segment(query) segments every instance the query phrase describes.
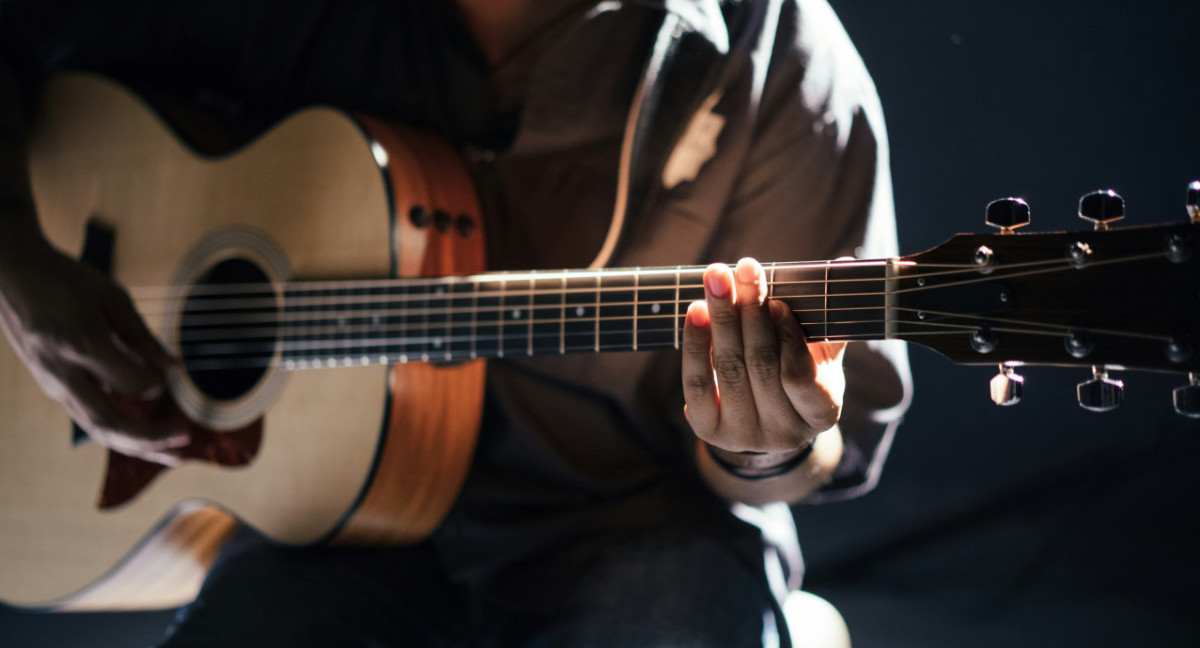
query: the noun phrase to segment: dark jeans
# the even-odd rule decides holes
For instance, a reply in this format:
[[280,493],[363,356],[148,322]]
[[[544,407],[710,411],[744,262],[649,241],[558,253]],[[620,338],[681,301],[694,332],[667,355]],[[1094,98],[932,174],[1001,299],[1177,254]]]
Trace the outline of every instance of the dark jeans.
[[[774,646],[786,632],[760,565],[750,565],[715,539],[665,531],[629,538],[597,548],[580,569],[516,569],[508,578],[524,578],[523,574],[551,574],[545,591],[566,592],[545,601],[516,603],[487,593],[487,587],[450,582],[434,549],[428,544],[395,549],[301,549],[276,547],[255,538],[241,538],[218,562],[195,603],[182,611],[162,647],[171,648],[203,646],[271,648],[398,647],[517,647],[726,648]],[[538,592],[541,581],[522,584]]]

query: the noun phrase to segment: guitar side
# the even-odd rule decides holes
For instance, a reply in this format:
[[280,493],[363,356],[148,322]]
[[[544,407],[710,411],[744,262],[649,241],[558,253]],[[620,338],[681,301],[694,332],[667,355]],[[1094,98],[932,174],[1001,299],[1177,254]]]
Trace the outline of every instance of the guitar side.
[[[393,376],[383,365],[290,372],[275,379],[276,393],[263,395],[262,444],[248,465],[231,467],[193,460],[158,476],[142,493],[120,506],[101,511],[96,503],[104,478],[107,451],[93,443],[71,444],[71,423],[59,405],[46,397],[6,343],[0,353],[0,600],[17,605],[74,609],[170,607],[191,599],[219,545],[241,519],[276,541],[302,545],[333,539],[356,544],[411,541],[429,534],[454,499],[469,463],[482,395],[482,363],[441,371],[428,366],[398,367]],[[286,260],[287,279],[371,278],[399,274],[478,272],[483,256],[430,228],[418,229],[396,215],[416,201],[470,212],[474,199],[468,187],[400,176],[419,152],[393,149],[384,175],[371,141],[419,147],[377,122],[368,138],[361,124],[334,110],[314,109],[299,113],[232,156],[206,159],[190,152],[135,96],[95,77],[73,76],[51,82],[31,148],[31,174],[44,233],[64,253],[79,255],[86,221],[96,219],[113,230],[112,277],[124,286],[169,286],[180,279],[180,264],[202,242],[229,231],[249,233],[279,248]],[[145,320],[157,335],[171,340],[170,318],[149,308]],[[467,399],[456,403],[464,414],[453,414],[451,395]]]

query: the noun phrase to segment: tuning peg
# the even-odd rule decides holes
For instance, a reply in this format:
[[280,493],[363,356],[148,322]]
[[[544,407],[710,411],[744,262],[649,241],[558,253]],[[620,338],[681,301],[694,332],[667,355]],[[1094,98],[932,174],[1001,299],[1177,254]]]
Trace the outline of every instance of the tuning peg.
[[1194,223],[1200,223],[1200,180],[1196,180],[1191,182],[1188,187],[1186,205],[1187,210],[1191,220]]
[[1097,231],[1107,230],[1110,223],[1124,218],[1125,207],[1123,198],[1112,190],[1099,190],[1083,195],[1079,202],[1079,217],[1094,223]]
[[1176,388],[1173,392],[1173,397],[1174,407],[1177,413],[1192,418],[1200,418],[1200,374],[1192,373],[1189,376],[1189,384]]
[[1022,198],[1009,197],[996,200],[989,203],[986,208],[985,220],[988,225],[999,228],[1001,234],[1011,234],[1017,229],[1030,223],[1030,207]]
[[1009,406],[1017,404],[1022,397],[1023,376],[1015,373],[1013,367],[1001,364],[998,374],[990,380],[990,392],[991,398],[996,405],[1003,406]]
[[1077,384],[1077,396],[1080,406],[1091,411],[1102,412],[1114,409],[1121,403],[1123,392],[1123,382],[1109,377],[1106,369],[1099,367],[1093,366],[1093,379]]

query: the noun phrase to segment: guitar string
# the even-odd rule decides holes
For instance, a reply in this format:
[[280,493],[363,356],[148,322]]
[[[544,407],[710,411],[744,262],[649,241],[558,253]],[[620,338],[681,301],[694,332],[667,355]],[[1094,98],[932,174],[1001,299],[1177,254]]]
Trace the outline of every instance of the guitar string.
[[[408,277],[353,280],[325,280],[270,282],[231,284],[204,284],[191,287],[204,293],[210,291],[215,293],[232,292],[273,292],[288,288],[304,291],[380,288],[407,286],[435,286],[440,284],[460,282],[497,283],[511,281],[534,281],[591,280],[599,278],[646,277],[659,276],[672,279],[678,274],[702,274],[708,266],[689,265],[600,270],[565,269],[486,272],[472,275],[429,277]],[[822,269],[829,265],[841,267],[884,267],[890,261],[886,259],[767,263],[762,266],[767,269],[785,270]],[[149,300],[174,298],[178,291],[178,286],[141,286],[127,289],[132,298]],[[892,259],[903,266],[911,264],[901,259]]]
[[[317,347],[335,352],[353,350],[354,354],[335,357],[336,353],[296,358],[283,357],[273,346],[269,353],[225,358],[189,359],[186,366],[188,371],[206,371],[258,367],[282,367],[288,370],[358,366],[399,363],[411,361],[428,361],[474,359],[480,357],[506,357],[536,355],[553,355],[554,351],[530,345],[529,338],[524,334],[507,335],[502,334],[483,338],[498,341],[510,339],[514,341],[513,350],[508,353],[501,353],[501,345],[481,353],[477,350],[473,352],[445,344],[440,348],[429,348],[428,344],[437,338],[433,336],[375,340],[371,346],[386,347],[380,350],[366,351],[361,344],[354,348]],[[905,340],[922,337],[956,335],[977,330],[976,326],[949,323],[906,320],[898,323],[928,327],[936,330],[899,332],[888,339]],[[567,353],[618,351],[629,351],[632,341],[632,331],[621,331],[614,335],[630,335],[630,342],[595,344],[591,342],[560,347]],[[819,338],[815,341],[830,342],[880,340],[880,334],[852,333]],[[995,332],[1053,337],[1061,335],[1061,331],[1006,327],[992,327]],[[654,349],[670,348],[674,343],[654,343],[643,341],[641,345]],[[395,348],[405,344],[420,345],[424,348],[402,350]],[[649,329],[644,333],[672,333],[674,329]],[[457,340],[468,341],[470,336],[459,336]],[[592,340],[591,333],[581,333],[588,340]],[[548,334],[542,337],[560,338],[557,334]],[[856,323],[884,323],[882,320]]]
[[[532,318],[537,323],[560,321],[534,314],[526,318],[525,313],[546,313],[554,311],[594,311],[597,307],[594,299],[586,303],[499,304],[483,307],[477,305],[469,307],[449,304],[444,307],[389,309],[366,309],[323,311],[318,310],[288,311],[282,314],[275,311],[229,316],[221,314],[188,316],[191,323],[184,323],[180,328],[189,332],[210,330],[217,333],[226,332],[259,331],[263,329],[229,329],[233,325],[297,327],[297,323],[333,321],[338,323],[323,326],[333,332],[345,332],[351,321],[371,320],[373,325],[386,319],[429,317],[472,317],[489,321],[527,321]],[[600,310],[639,306],[652,309],[657,306],[660,310],[703,300],[699,299],[670,299],[659,301],[636,301],[600,302]],[[831,308],[793,308],[793,313],[884,308],[884,305]],[[631,313],[625,316],[610,316],[606,319],[641,319],[674,314],[657,312],[635,315]],[[827,299],[824,294],[775,296],[775,300]],[[828,298],[877,297],[885,294],[877,292],[829,295]],[[596,316],[578,315],[574,317],[564,317],[563,321],[595,320]],[[510,319],[512,313],[519,313],[518,317]]]
[[[429,308],[430,301],[448,302],[484,299],[501,300],[525,297],[547,296],[564,298],[570,294],[593,295],[605,293],[632,292],[644,293],[656,290],[675,291],[675,286],[632,287],[626,286],[594,289],[571,289],[519,290],[500,293],[458,292],[445,292],[399,295],[335,295],[324,297],[284,297],[284,304],[290,309],[305,307],[314,308],[353,305],[377,305],[390,306],[423,301],[427,306],[422,309],[404,309],[404,315],[437,315],[456,312],[471,313],[462,307]],[[269,298],[255,301],[241,310],[271,310],[243,316],[223,312],[216,316],[193,315],[190,319],[201,317],[216,318],[202,321],[216,326],[257,321],[293,321],[358,316],[367,309],[351,309],[337,316],[338,311],[320,310],[301,311],[291,310],[280,317],[276,312],[279,306],[278,296],[273,295]],[[1008,270],[1029,265],[1005,266],[985,275],[957,282],[897,289],[886,291],[840,293],[827,295],[838,298],[878,296],[943,289],[1004,278],[1012,278],[1055,271],[1077,269],[1070,261],[1056,260],[1053,268],[1013,272]],[[168,312],[194,313],[209,310],[229,311],[237,309],[225,304],[208,308],[191,308],[158,310],[138,309],[144,317],[153,317]],[[1164,256],[1158,253],[1092,262],[1092,266],[1131,262]],[[771,284],[772,289],[801,285],[826,285],[822,280],[780,281]],[[871,283],[895,281],[899,278],[863,278],[859,279],[831,279],[828,283]],[[679,285],[680,290],[703,290],[702,284]],[[900,278],[906,281],[919,280],[931,275],[914,275]],[[825,298],[825,294],[815,295],[788,295],[797,298]],[[672,305],[692,300],[662,300],[657,303]],[[510,310],[523,305],[496,305],[496,310]],[[955,274],[977,274],[980,268],[974,267]],[[607,302],[601,306],[624,306],[630,302]],[[395,314],[393,310],[375,311],[371,313],[385,316]],[[557,307],[557,304],[534,304],[543,308]]]
[[[386,315],[398,313],[409,319],[447,316],[447,320],[431,322],[435,325],[445,322],[453,323],[452,316],[473,314],[473,319],[497,324],[526,326],[540,323],[545,324],[633,319],[635,314],[603,317],[587,316],[586,310],[595,310],[594,304],[514,304],[480,308],[476,305],[469,309],[461,307],[414,309],[384,312],[360,310],[350,311],[297,311],[281,319],[274,313],[259,314],[255,316],[238,316],[224,320],[224,324],[249,324],[253,318],[260,324],[309,321],[314,322],[336,321],[336,324],[301,327],[282,325],[285,334],[298,335],[343,335],[361,331],[365,328],[349,322],[370,319],[374,322],[365,329],[385,332],[429,328],[429,321],[377,324]],[[218,326],[184,326],[187,341],[223,337],[227,340],[262,337],[263,332],[275,333],[270,329],[231,329]],[[825,295],[789,295],[775,298],[789,301],[793,313],[824,312],[834,313],[857,310],[877,310],[885,307],[881,305],[809,309],[795,308],[792,301],[816,298],[824,299]],[[575,317],[543,318],[537,316],[537,312],[558,311],[565,313],[570,306],[585,310],[585,315]],[[897,289],[892,294],[916,290],[930,290],[1001,278],[989,276],[954,283],[915,289]],[[601,308],[641,305],[636,302],[601,303]],[[518,317],[516,325],[507,318],[508,313],[530,313],[530,318]],[[657,317],[676,317],[672,312],[659,315],[635,315],[639,320]],[[671,307],[689,300],[665,300],[657,304]],[[836,296],[878,296],[886,293],[850,293]],[[1030,273],[1006,273],[1002,277],[1022,276]],[[453,301],[452,297],[442,301]]]
[[[287,339],[294,336],[313,337],[302,332],[282,331],[281,350],[318,352],[322,355],[351,352],[359,353],[365,347],[388,346],[440,346],[469,342],[481,347],[494,342],[499,346],[507,340],[512,348],[542,348],[538,341],[578,338],[592,339],[598,321],[573,321],[588,328],[567,334],[560,330],[546,332],[527,321],[514,324],[497,321],[483,324],[484,330],[496,330],[493,334],[479,334],[479,324],[474,327],[475,335],[454,335],[466,327],[463,322],[444,321],[397,327],[374,331],[372,337],[313,340]],[[232,342],[225,341],[187,342],[189,358],[211,355],[233,355],[273,350],[277,340],[258,338],[259,342]],[[1061,335],[1072,330],[1067,326],[982,316],[900,309],[912,313],[947,317],[989,324],[1009,324],[1022,327],[1007,329],[1013,332],[1047,335]],[[652,334],[669,334],[673,343],[678,329],[674,327],[675,315],[661,315],[646,319],[672,320],[672,328],[641,328],[637,341],[644,345]],[[810,323],[811,326],[835,328],[887,324],[883,319],[855,319]],[[1168,342],[1168,337],[1105,329],[1090,329],[1094,334],[1137,339],[1145,339]],[[896,320],[892,324],[922,327],[945,327],[951,324],[918,320]],[[630,347],[634,340],[631,330],[600,332],[606,336],[628,337]],[[979,327],[974,324],[953,324],[956,331],[975,331]],[[543,326],[559,327],[566,322],[562,318],[543,322]],[[904,338],[917,332],[911,330],[895,331],[893,337]],[[869,333],[871,340],[883,337],[880,332]],[[814,335],[814,339],[837,339],[837,333],[824,338]],[[628,319],[627,318],[599,318],[603,321]],[[399,337],[377,337],[399,332]]]
[[[409,286],[435,286],[450,283],[494,283],[514,281],[555,281],[581,279],[662,276],[669,278],[679,274],[702,274],[708,266],[662,266],[592,271],[574,269],[548,270],[505,271],[459,276],[415,277],[357,280],[325,280],[192,285],[188,292],[194,295],[217,294],[233,294],[247,292],[273,293],[291,289],[297,291],[316,291],[370,289]],[[777,262],[763,264],[764,269],[787,270],[823,270],[827,267],[849,268],[860,267],[884,267],[891,263],[899,266],[949,269],[944,272],[930,272],[919,276],[932,276],[979,271],[980,266],[972,263],[946,263],[916,262],[899,257],[892,259],[842,260],[799,262]],[[135,301],[169,300],[178,298],[179,286],[134,286],[127,290]],[[1006,267],[1015,268],[1064,263],[1064,259],[1041,260],[1006,264]],[[824,283],[823,279],[806,283]]]
[[[251,293],[252,296],[220,301],[205,299],[182,311],[254,309],[276,306],[281,293],[291,305],[329,305],[333,303],[373,303],[381,300],[397,303],[422,300],[431,296],[474,295],[518,296],[631,291],[635,286],[610,286],[563,288],[557,287],[509,289],[498,291],[455,292],[453,287],[508,283],[560,282],[564,280],[587,280],[620,276],[603,273],[578,273],[570,271],[551,271],[535,278],[515,279],[505,278],[505,272],[461,277],[413,278],[337,282],[286,282],[247,284],[196,285],[189,287],[187,296],[205,295],[216,296]],[[288,296],[306,292],[378,290],[405,288],[448,288],[442,291],[401,294],[360,294],[305,297]],[[775,281],[772,286],[822,285],[826,284],[887,281],[889,278],[869,277]],[[936,264],[932,266],[955,269],[906,276],[902,279],[912,279],[978,273],[982,267],[974,264]],[[179,288],[159,287],[174,292],[149,297],[136,294],[148,289],[131,287],[130,292],[136,303],[177,302],[182,296]],[[1049,266],[1072,266],[1069,259],[1053,259],[1010,264],[995,268],[1008,270]],[[832,262],[829,267],[885,268],[887,261],[863,261],[859,262]],[[826,263],[812,265],[775,267],[776,270],[812,269],[825,271]],[[639,285],[638,290],[674,290],[674,282],[660,285]],[[702,282],[679,287],[703,289]],[[1105,262],[1135,260],[1140,257],[1124,257]],[[656,269],[638,271],[644,273],[667,274]],[[1162,256],[1166,253],[1153,253],[1146,257]],[[681,272],[704,272],[701,268]],[[529,277],[530,273],[513,276]]]
[[[530,331],[530,323],[489,322],[482,325],[488,330],[482,334],[456,334],[452,331],[473,328],[465,323],[443,322],[407,327],[396,327],[372,331],[372,337],[314,340],[287,339],[294,335],[304,336],[306,334],[287,331],[280,337],[245,338],[246,342],[211,341],[187,342],[192,349],[234,347],[248,349],[253,346],[274,349],[277,343],[281,344],[284,351],[295,350],[339,348],[354,348],[358,346],[401,345],[439,345],[476,341],[484,343],[501,340],[520,340],[523,347],[528,339],[543,340],[585,336],[592,340],[595,333],[593,325],[598,319],[589,317],[586,321],[574,320],[569,321],[559,318],[533,323],[557,327],[554,332]],[[859,319],[822,322],[816,325],[838,327],[885,324],[885,319]],[[638,337],[645,339],[649,334],[674,333],[674,326],[654,328],[652,323],[650,328],[639,328]],[[559,326],[566,323],[585,324],[589,329],[563,333]],[[632,328],[616,331],[601,331],[600,335],[628,335],[632,341]],[[644,318],[660,323],[664,320],[675,320],[675,315],[666,314]],[[625,321],[629,318],[607,317],[598,321]],[[417,335],[402,335],[407,331],[414,331]],[[401,335],[386,337],[392,333],[401,333]],[[191,352],[188,356],[205,355]],[[212,353],[208,355],[225,355],[222,353]],[[520,331],[507,329],[520,327]]]
[[[457,341],[457,337],[437,336],[429,331],[439,328],[446,331],[467,328],[519,328],[526,331],[532,326],[560,326],[559,333],[533,333],[534,338],[556,338],[565,335],[562,325],[571,324],[589,326],[601,322],[632,321],[633,315],[554,317],[515,320],[503,319],[497,312],[497,319],[475,320],[471,323],[451,319],[429,322],[397,322],[386,325],[288,326],[236,330],[239,334],[236,339],[229,338],[223,329],[185,331],[178,341],[195,347],[207,344],[242,344],[241,340],[257,340],[280,337],[284,338],[363,333],[378,334],[399,333],[401,337],[387,339],[398,340],[416,339],[403,334],[409,331],[423,332],[428,339],[447,339]],[[920,318],[931,316],[955,318],[990,323],[1001,323],[1048,329],[1057,333],[1068,332],[1076,327],[1066,325],[1031,322],[989,315],[978,315],[893,306],[893,311],[917,314],[919,323],[933,325]],[[847,316],[855,312],[886,310],[885,305],[816,309],[790,308],[792,314],[825,313],[825,321],[806,323],[810,326],[847,326],[867,324],[885,324],[885,319],[856,319],[828,320],[829,316]],[[1165,336],[1092,327],[1088,331],[1095,334],[1146,339],[1167,342],[1170,338]],[[642,322],[682,319],[686,314],[661,313],[648,315],[638,315],[637,319]],[[528,332],[516,332],[500,336],[525,339],[530,337]],[[646,333],[674,332],[673,327],[658,329],[639,329]],[[334,340],[347,345],[362,338]],[[579,331],[571,335],[591,335],[594,331]],[[466,336],[464,339],[488,340],[479,336]],[[544,310],[563,310],[558,305]],[[794,298],[781,298],[785,303]],[[615,334],[625,331],[610,331]]]
[[[386,348],[373,351],[359,350],[351,356],[334,357],[330,355],[314,356],[299,358],[286,358],[277,353],[242,356],[235,358],[189,360],[186,366],[188,371],[226,370],[253,367],[280,366],[290,370],[327,367],[360,366],[371,364],[389,364],[413,361],[430,361],[512,357],[534,355],[560,355],[559,351],[540,350],[535,345],[533,355],[528,352],[527,337],[523,336],[512,336],[513,341],[519,341],[514,349],[499,355],[499,348],[473,352],[461,348],[400,350]],[[845,334],[820,340],[831,342],[880,339],[879,335],[861,334]],[[590,341],[585,344],[574,344],[565,346],[565,353],[597,353],[597,346]],[[627,343],[602,342],[599,346],[599,351],[629,351],[631,345]],[[651,344],[643,341],[648,350],[673,348],[673,343]],[[913,336],[957,334],[953,331],[931,331],[926,333],[914,333]],[[673,329],[659,329],[651,332],[670,333]],[[392,347],[397,345],[381,343],[377,346]],[[386,362],[380,362],[381,356]]]
[[[560,349],[568,338],[559,332],[536,333],[528,329],[528,323],[522,323],[520,332],[505,332],[500,324],[495,334],[475,335],[454,335],[452,323],[446,323],[445,334],[440,336],[425,327],[420,336],[332,340],[285,340],[280,343],[274,340],[255,344],[260,350],[251,350],[247,344],[236,345],[238,351],[216,351],[212,353],[189,353],[189,368],[197,357],[220,355],[247,359],[246,352],[272,355],[277,352],[302,351],[322,351],[320,358],[291,359],[297,362],[311,361],[339,364],[333,356],[351,353],[368,358],[376,352],[363,350],[368,348],[417,346],[423,348],[392,351],[385,349],[385,355],[407,355],[433,357],[449,354],[448,358],[457,353],[452,345],[473,342],[477,347],[496,342],[495,353],[502,352],[504,341],[513,341],[511,347],[518,350],[508,355],[529,355],[535,350],[539,353],[552,353],[551,349],[534,344],[534,340],[560,340]],[[1012,326],[991,326],[994,331],[1029,335],[1060,336],[1072,329],[1068,326],[1025,322],[1011,319],[1001,319],[949,313],[932,313],[969,320],[985,320],[990,324],[1008,324]],[[673,346],[675,328],[643,328],[638,336],[641,345]],[[945,329],[945,333],[973,332],[979,329],[976,325],[925,321],[919,317],[915,320],[898,320],[893,324]],[[1093,334],[1167,342],[1170,338],[1106,329],[1094,329]],[[815,341],[834,341],[854,339],[879,339],[884,337],[877,333],[849,333],[814,338]],[[886,320],[829,321],[829,327],[886,324]],[[605,332],[609,336],[628,337],[629,343],[606,345],[612,348],[629,349],[633,342],[633,332],[629,330]],[[931,334],[931,332],[898,330],[891,337],[899,339]],[[672,334],[670,342],[653,342],[647,334]],[[573,332],[571,336],[593,340],[593,330]],[[572,350],[595,350],[595,344],[569,345]],[[191,344],[195,347],[227,347],[214,343]],[[896,309],[908,313],[931,313],[914,309]]]

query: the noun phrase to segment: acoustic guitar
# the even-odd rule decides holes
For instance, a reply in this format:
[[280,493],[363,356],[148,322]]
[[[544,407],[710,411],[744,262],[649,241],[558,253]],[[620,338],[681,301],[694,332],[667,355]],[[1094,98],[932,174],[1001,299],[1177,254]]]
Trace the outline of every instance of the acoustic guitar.
[[[0,600],[13,605],[57,609],[131,609],[175,606],[192,599],[216,551],[241,521],[282,544],[415,542],[432,532],[455,500],[470,464],[481,411],[486,358],[678,348],[687,304],[703,296],[700,267],[486,273],[479,205],[456,152],[427,134],[326,108],[300,111],[234,154],[208,157],[189,149],[141,98],[97,76],[59,76],[48,85],[31,143],[31,176],[42,228],[53,244],[108,273],[128,290],[149,326],[183,362],[170,379],[169,399],[127,405],[175,417],[193,433],[183,464],[171,470],[108,451],[77,432],[59,404],[45,396],[8,345],[0,345]],[[1080,386],[1081,403],[1099,410],[1115,405],[1121,392],[1112,368],[1181,372],[1191,377],[1175,394],[1177,410],[1200,415],[1199,302],[1200,185],[1193,185],[1191,222],[1110,230],[1119,202],[1108,192],[1087,197],[1081,209],[1099,222],[1094,230],[1074,233],[1013,234],[1029,214],[1019,200],[1000,201],[988,210],[997,235],[961,235],[928,252],[894,259],[767,264],[772,296],[789,304],[811,341],[906,339],[932,348],[961,363],[1000,365],[992,396],[1004,404],[1019,398],[1018,364],[1093,366],[1096,377]]]

